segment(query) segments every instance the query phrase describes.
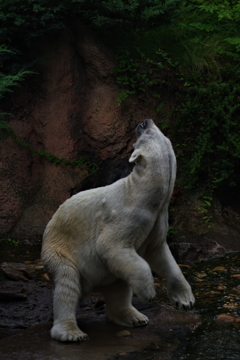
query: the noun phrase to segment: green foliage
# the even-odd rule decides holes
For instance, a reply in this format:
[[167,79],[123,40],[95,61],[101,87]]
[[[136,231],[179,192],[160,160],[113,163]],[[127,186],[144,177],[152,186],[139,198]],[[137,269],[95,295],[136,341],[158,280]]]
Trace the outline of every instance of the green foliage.
[[227,185],[232,186],[236,184],[237,176],[240,163],[240,124],[239,120],[240,110],[240,74],[239,70],[225,66],[219,72],[219,79],[215,81],[210,82],[203,78],[194,78],[189,80],[191,84],[181,95],[181,102],[176,111],[178,119],[176,123],[175,135],[180,143],[177,149],[181,165],[181,174],[185,187],[190,188],[196,184],[203,182],[213,187],[224,181]]
[[[20,86],[20,82],[28,75],[33,73],[32,72],[27,70],[20,70],[15,74],[11,74],[7,75],[1,72],[0,73],[0,99],[2,99],[8,92],[12,92],[14,86]],[[1,112],[0,115],[0,138],[4,138],[5,136],[5,130],[9,130],[10,128],[9,124],[5,121],[3,119],[6,115],[10,115],[11,114],[5,112]],[[0,45],[0,68],[3,68],[3,59],[6,54],[13,54],[13,52],[7,49],[5,45]]]
[[[238,175],[240,163],[240,108],[239,62],[240,58],[240,6],[238,1],[217,1],[193,0],[184,3],[180,11],[181,15],[175,22],[139,33],[135,38],[134,50],[127,46],[118,56],[118,66],[116,70],[116,81],[123,89],[116,100],[120,105],[128,96],[146,93],[160,100],[157,109],[161,113],[163,104],[167,101],[162,93],[168,93],[172,97],[177,95],[177,106],[171,114],[175,124],[172,139],[175,146],[180,166],[181,183],[184,187],[191,188],[195,186],[207,186],[213,189],[222,183],[229,186],[234,186],[239,179]],[[165,119],[161,117],[159,121],[161,129],[167,128]]]
[[82,156],[78,159],[71,162],[64,158],[60,158],[50,153],[49,153],[42,149],[36,150],[34,150],[28,142],[26,142],[22,139],[17,139],[16,135],[11,130],[11,135],[15,140],[17,144],[27,148],[33,155],[37,157],[44,158],[50,162],[56,165],[69,165],[73,167],[73,168],[78,167],[81,169],[85,166],[89,167],[90,173],[91,174],[92,174],[98,170],[98,165],[95,163],[88,160],[86,156]]
[[238,53],[240,49],[239,27],[240,23],[240,6],[238,0],[231,0],[211,1],[211,2],[204,0],[193,0],[189,3],[193,13],[190,15],[188,24],[191,30],[197,37],[199,41],[214,44],[214,49],[217,55],[228,55],[238,60]]
[[173,237],[176,233],[176,231],[175,231],[173,226],[168,226],[167,236],[167,240],[169,240],[173,238]]
[[[128,51],[124,50],[121,55],[117,56],[118,62],[118,66],[116,69],[116,83],[123,87],[127,87],[129,89],[125,89],[117,96],[117,102],[119,105],[130,95],[135,94],[148,93],[155,98],[159,98],[162,86],[169,83],[171,80],[169,76],[177,64],[178,63],[173,63],[169,57],[169,54],[159,49],[155,52],[156,59],[152,59],[136,48],[136,51],[138,55],[138,60],[131,57]],[[157,112],[161,110],[164,103],[160,102],[157,108]]]
[[156,27],[156,24],[169,22],[179,16],[177,11],[183,2],[182,0],[113,0],[54,0],[50,2],[47,0],[1,0],[0,11],[0,18],[2,25],[0,32],[0,38],[9,40],[12,35],[16,36],[20,41],[23,34],[27,43],[47,33],[55,32],[65,27],[69,20],[75,19],[86,22],[95,27],[101,28],[118,27],[133,29],[144,27]]
[[210,222],[212,218],[212,216],[208,214],[209,211],[212,205],[212,200],[213,200],[212,196],[203,195],[201,198],[202,202],[202,203],[199,209],[200,211],[200,212],[204,214],[203,218],[202,218],[206,224],[209,230],[211,227],[211,226]]
[[[156,27],[160,23],[168,23],[175,19],[179,14],[177,11],[183,2],[182,0],[167,0],[163,1],[155,0],[114,0],[116,1],[109,0],[104,1],[94,1],[97,5],[94,12],[94,16],[92,16],[93,25],[102,26],[109,26],[113,28],[117,26],[126,29],[135,29],[144,27],[146,29]],[[91,13],[90,9],[89,13]]]
[[3,243],[1,244],[5,244],[13,246],[17,246],[19,245],[19,241],[14,240],[10,238],[0,238],[0,244]]
[[201,198],[203,202],[202,201],[201,210],[202,212],[207,213],[209,208],[211,207],[213,198],[210,196],[205,196],[207,195],[203,196],[201,197],[203,198]]
[[0,73],[0,99],[4,97],[7,92],[11,92],[13,91],[12,87],[16,86],[20,86],[20,83],[26,76],[33,73],[30,71],[22,70],[17,73],[18,74],[12,75],[6,75],[2,73]]

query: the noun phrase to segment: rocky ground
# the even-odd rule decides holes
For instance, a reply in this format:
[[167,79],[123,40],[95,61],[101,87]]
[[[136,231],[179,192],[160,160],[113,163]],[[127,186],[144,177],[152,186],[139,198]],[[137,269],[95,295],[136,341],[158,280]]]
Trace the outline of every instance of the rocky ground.
[[[12,249],[8,253],[2,254],[7,261],[1,263],[0,272],[0,338],[0,360],[30,359],[45,360],[50,359],[115,360],[119,359],[130,360],[178,360],[182,359],[195,360],[221,360],[240,359],[237,354],[240,353],[239,337],[240,315],[239,311],[240,301],[240,256],[236,255],[198,263],[194,265],[184,264],[179,264],[192,286],[196,297],[196,306],[194,310],[188,312],[176,310],[169,302],[166,295],[165,280],[154,277],[157,294],[155,302],[150,305],[141,304],[134,296],[133,301],[135,306],[150,318],[150,323],[147,327],[133,328],[126,328],[107,322],[104,313],[104,304],[98,301],[100,294],[93,294],[87,299],[81,302],[77,315],[80,327],[89,335],[89,340],[83,343],[70,344],[56,342],[50,338],[50,330],[52,322],[52,287],[40,261],[38,252],[25,251],[19,263],[20,249],[15,248],[15,255]],[[217,344],[214,349],[213,343]]]
[[[171,359],[174,354],[183,351],[182,339],[194,330],[201,322],[198,314],[178,311],[166,304],[161,307],[158,301],[151,305],[142,304],[135,297],[133,301],[136,307],[150,318],[150,325],[139,328],[126,328],[112,324],[106,321],[104,313],[104,305],[98,302],[99,294],[91,294],[90,298],[82,301],[78,311],[78,317],[81,328],[89,335],[89,340],[80,344],[64,344],[51,340],[49,331],[52,323],[52,302],[51,285],[46,274],[40,274],[42,266],[38,260],[33,263],[26,264],[7,262],[1,264],[0,317],[0,332],[2,339],[0,343],[0,358],[5,360],[10,359],[60,359],[80,359],[95,359],[99,360],[112,359]],[[163,289],[164,285],[155,277],[155,285],[159,294]]]

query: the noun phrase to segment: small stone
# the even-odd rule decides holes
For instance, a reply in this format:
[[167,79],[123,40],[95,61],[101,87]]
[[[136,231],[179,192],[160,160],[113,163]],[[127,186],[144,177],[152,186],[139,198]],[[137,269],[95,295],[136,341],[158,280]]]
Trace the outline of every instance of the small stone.
[[44,268],[44,266],[42,265],[35,265],[34,268],[36,270],[40,270]]
[[228,303],[223,305],[224,308],[233,309],[237,309],[239,306],[235,303]]
[[213,295],[217,294],[221,294],[222,293],[218,291],[214,291],[212,290],[208,292],[208,294]]
[[4,272],[7,277],[12,280],[19,281],[19,280],[23,281],[27,281],[33,277],[28,273],[27,265],[26,265],[22,263],[7,262],[3,262],[0,267]]
[[234,322],[234,317],[228,314],[221,314],[219,315],[218,315],[216,320],[219,322]]
[[217,288],[217,290],[224,290],[228,287],[221,285],[219,285]]
[[27,266],[26,265],[22,263],[10,262],[3,262],[1,265],[1,266],[3,269],[6,268],[13,268],[17,270],[21,270],[22,271],[27,269]]
[[205,273],[198,273],[195,275],[199,278],[202,278],[207,276],[207,274]]
[[219,322],[229,322],[237,324],[240,324],[240,318],[236,318],[229,314],[222,314],[218,315],[216,320]]
[[154,286],[156,287],[160,287],[162,286],[158,283],[154,283]]
[[177,265],[181,268],[185,268],[189,269],[192,267],[189,265],[183,264],[179,264]]
[[123,330],[118,332],[115,334],[117,337],[131,337],[132,335],[129,330]]
[[213,271],[228,271],[222,266],[218,266],[214,268]]
[[8,278],[12,280],[19,281],[24,281],[24,282],[28,281],[28,278],[25,277],[22,271],[11,268],[4,268],[3,270]]
[[240,294],[240,285],[238,285],[238,286],[233,288],[231,291],[231,293],[236,294],[238,294],[236,295]]
[[240,274],[234,274],[230,276],[234,278],[239,278],[240,276]]

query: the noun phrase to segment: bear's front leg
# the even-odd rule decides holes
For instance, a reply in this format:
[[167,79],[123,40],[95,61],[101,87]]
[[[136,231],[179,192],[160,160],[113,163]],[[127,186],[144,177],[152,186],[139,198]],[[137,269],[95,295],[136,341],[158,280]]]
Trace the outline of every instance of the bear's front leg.
[[191,287],[185,278],[171,253],[171,252],[166,242],[164,242],[158,249],[154,251],[150,259],[150,263],[152,270],[159,274],[164,276],[167,280],[167,290],[169,298],[177,307],[185,309],[191,309],[195,302],[195,299],[191,289]]
[[146,303],[154,301],[155,295],[155,291],[153,278],[151,270],[147,262],[137,254],[134,248],[129,246],[122,246],[122,239],[116,239],[116,234],[113,241],[109,236],[106,241],[98,239],[96,248],[97,252],[109,269],[118,279],[122,279],[129,285],[132,290],[138,297],[142,301]]

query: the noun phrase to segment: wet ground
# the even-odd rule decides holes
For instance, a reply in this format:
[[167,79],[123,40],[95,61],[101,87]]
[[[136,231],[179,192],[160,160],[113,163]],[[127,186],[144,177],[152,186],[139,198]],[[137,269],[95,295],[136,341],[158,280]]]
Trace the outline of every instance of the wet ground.
[[183,359],[196,360],[223,360],[240,359],[240,254],[233,256],[228,256],[222,259],[217,259],[198,264],[187,271],[189,281],[192,285],[196,300],[196,304],[195,309],[198,314],[201,315],[202,323],[191,336],[189,343],[186,348],[186,353]]
[[[196,305],[194,310],[187,312],[176,310],[169,302],[166,295],[164,279],[155,277],[155,284],[157,292],[156,301],[151,305],[144,305],[134,298],[134,305],[150,318],[150,323],[147,327],[135,328],[126,328],[109,323],[105,319],[103,306],[96,306],[99,294],[92,294],[90,298],[83,301],[78,312],[79,324],[82,330],[88,333],[90,340],[83,343],[71,344],[61,343],[51,340],[49,332],[52,320],[52,309],[51,286],[45,274],[39,258],[40,246],[30,247],[1,247],[0,262],[22,263],[25,268],[17,268],[23,274],[24,278],[20,276],[18,271],[12,271],[6,263],[2,277],[0,296],[0,337],[4,337],[0,342],[0,360],[7,360],[23,359],[28,360],[66,359],[99,360],[165,360],[225,360],[240,359],[240,253],[220,259],[215,259],[192,265],[180,265],[192,287],[196,298]],[[3,296],[10,296],[7,301]],[[13,294],[20,297],[15,299]]]

